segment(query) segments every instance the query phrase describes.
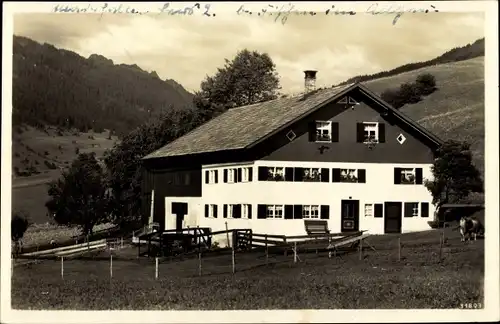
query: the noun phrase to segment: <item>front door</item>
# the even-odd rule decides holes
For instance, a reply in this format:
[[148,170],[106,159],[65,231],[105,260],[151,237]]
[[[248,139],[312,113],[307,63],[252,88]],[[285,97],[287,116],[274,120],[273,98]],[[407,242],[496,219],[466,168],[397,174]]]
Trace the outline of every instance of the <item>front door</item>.
[[384,233],[401,233],[402,221],[402,202],[385,202],[385,206],[384,211],[385,209],[384,222]]
[[175,218],[176,216],[175,229],[178,231],[182,230],[183,226],[184,216],[187,215],[188,211],[188,207],[187,203],[172,202],[172,213]]
[[341,232],[354,232],[359,230],[359,200],[341,200]]

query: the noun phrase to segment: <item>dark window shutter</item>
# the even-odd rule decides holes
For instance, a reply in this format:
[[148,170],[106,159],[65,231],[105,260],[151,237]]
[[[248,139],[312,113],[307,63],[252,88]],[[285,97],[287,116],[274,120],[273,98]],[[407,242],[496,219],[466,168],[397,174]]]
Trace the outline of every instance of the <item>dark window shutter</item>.
[[267,217],[267,209],[266,205],[263,205],[259,204],[257,208],[257,218],[260,219],[266,219]]
[[253,170],[254,168],[252,167],[250,167],[248,168],[249,172],[248,180],[250,183],[253,179]]
[[287,219],[293,219],[293,205],[285,205],[284,210],[284,218]]
[[235,218],[241,218],[241,211],[242,205],[240,204],[236,204],[238,205],[233,205],[233,213],[232,217]]
[[302,168],[296,167],[298,168],[294,168],[294,180],[295,182],[299,182],[303,180],[303,168]]
[[209,205],[207,204],[205,204],[205,217],[209,217]]
[[316,124],[316,122],[314,121],[310,122],[309,121],[308,125],[309,141],[311,142],[315,142],[317,137]]
[[321,172],[321,182],[330,182],[329,175],[329,169],[327,168],[322,168],[320,172]]
[[224,204],[223,207],[223,218],[227,218],[228,209],[228,205],[226,204]]
[[423,172],[422,168],[416,168],[415,172],[416,174],[416,184],[422,184],[423,182]]
[[329,219],[329,214],[330,206],[328,205],[321,205],[320,216],[321,219]]
[[374,217],[378,218],[382,218],[383,216],[383,204],[375,204],[374,207]]
[[293,180],[293,175],[294,171],[292,167],[285,167],[284,171],[285,173],[285,181],[289,181],[292,182]]
[[248,218],[251,219],[252,217],[252,205],[251,204],[247,205],[248,207]]
[[429,203],[425,202],[422,202],[421,205],[421,217],[429,217]]
[[223,182],[226,183],[228,182],[228,171],[229,170],[225,169],[223,171]]
[[331,126],[332,142],[339,142],[339,123],[337,122],[332,122]]
[[207,169],[205,172],[205,183],[208,184],[209,182],[209,172]]
[[332,182],[340,182],[341,176],[341,170],[337,168],[333,168],[335,169],[332,169]]
[[237,181],[235,182],[242,182],[242,169],[240,168],[238,168],[236,172],[237,172]]
[[259,168],[258,166],[258,180],[260,181],[264,181],[268,180],[268,167],[264,167],[260,166]]
[[378,137],[379,143],[385,143],[385,124],[383,123],[379,123],[378,126]]
[[357,132],[356,141],[359,143],[363,143],[364,141],[364,124],[362,123],[357,123]]
[[401,168],[394,168],[394,184],[401,184]]
[[411,203],[404,203],[404,217],[412,217],[413,209],[413,204]]
[[218,205],[214,205],[214,218],[217,218],[218,214]]
[[302,205],[294,205],[293,207],[293,211],[294,215],[293,218],[296,219],[302,219]]
[[366,170],[364,169],[358,169],[358,183],[366,183]]
[[214,173],[215,173],[214,176],[214,182],[217,183],[218,183],[218,171],[220,170],[215,170]]

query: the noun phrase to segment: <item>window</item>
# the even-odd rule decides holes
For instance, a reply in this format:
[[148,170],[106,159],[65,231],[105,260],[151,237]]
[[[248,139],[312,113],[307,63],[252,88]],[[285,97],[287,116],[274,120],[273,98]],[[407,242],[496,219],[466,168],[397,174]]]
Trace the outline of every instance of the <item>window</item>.
[[418,217],[419,215],[419,203],[417,202],[409,202],[404,204],[405,212],[405,217]]
[[358,183],[366,183],[366,169],[342,169],[338,168],[340,169],[333,169],[332,180],[332,182],[337,182]]
[[364,210],[365,216],[366,217],[372,217],[373,215],[373,204],[365,204]]
[[234,206],[236,205],[232,204],[229,204],[228,207],[228,213],[229,217],[233,218],[234,216]]
[[363,123],[364,129],[364,141],[362,142],[366,143],[371,140],[374,141],[378,142],[378,123]]
[[210,170],[208,173],[208,183],[212,184],[217,183],[217,170]]
[[267,218],[283,218],[283,213],[284,209],[283,205],[268,205],[266,214]]
[[316,124],[316,141],[319,142],[331,142],[332,138],[331,125],[331,121],[317,121]]
[[251,205],[247,204],[243,204],[242,207],[242,218],[251,218]]
[[268,170],[268,180],[280,181],[284,181],[284,168],[282,167],[269,167]]
[[228,169],[228,183],[234,183],[235,181],[235,177],[236,169]]
[[246,182],[250,181],[250,175],[251,169],[250,167],[246,167],[242,169],[242,182]]
[[317,205],[304,205],[303,208],[302,213],[302,217],[305,219],[315,219],[319,218],[319,206]]
[[209,204],[211,205],[205,205],[205,217],[217,218],[217,205],[213,204]]
[[357,170],[355,169],[341,169],[340,172],[341,178],[341,182],[357,182],[358,178],[357,174],[358,174]]
[[217,206],[213,204],[211,204],[209,210],[209,217],[213,217],[213,218],[217,217]]
[[401,184],[414,184],[415,182],[416,177],[415,176],[415,169],[413,168],[409,168],[407,169],[401,169]]
[[318,168],[304,168],[303,171],[303,181],[319,181],[321,180],[320,175],[320,169]]

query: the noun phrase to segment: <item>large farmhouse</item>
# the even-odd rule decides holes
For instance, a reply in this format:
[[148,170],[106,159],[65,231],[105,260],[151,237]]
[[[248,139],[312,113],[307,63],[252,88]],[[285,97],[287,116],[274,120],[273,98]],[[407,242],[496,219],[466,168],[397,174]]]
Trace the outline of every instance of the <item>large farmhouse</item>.
[[178,229],[188,227],[210,227],[214,231],[237,228],[248,228],[263,234],[305,235],[304,219],[327,220],[331,232],[344,232],[366,230],[373,234],[406,232],[430,229],[428,224],[434,212],[431,195],[424,185],[424,180],[432,177],[431,168],[435,151],[441,143],[438,138],[392,107],[360,83],[320,90],[310,89],[315,79],[315,71],[306,71],[306,91],[300,96],[279,99],[231,109],[145,157],[143,191],[144,209],[162,229]]

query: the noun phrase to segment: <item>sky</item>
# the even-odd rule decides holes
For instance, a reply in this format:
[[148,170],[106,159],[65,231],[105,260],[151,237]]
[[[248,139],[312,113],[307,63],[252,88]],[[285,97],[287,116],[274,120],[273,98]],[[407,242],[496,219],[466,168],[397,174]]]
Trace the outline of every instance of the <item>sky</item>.
[[283,93],[298,93],[304,88],[304,70],[311,69],[318,70],[316,87],[331,86],[357,75],[370,74],[394,68],[404,64],[432,59],[457,46],[462,46],[484,37],[484,15],[480,13],[441,13],[404,13],[394,25],[392,15],[314,16],[290,16],[284,24],[269,17],[245,16],[230,14],[205,19],[193,16],[135,15],[115,14],[50,14],[38,13],[16,14],[14,18],[14,34],[28,37],[41,43],[46,42],[60,48],[71,50],[85,57],[95,53],[113,60],[115,64],[136,64],[146,71],[156,71],[161,79],[174,79],[190,91],[199,90],[200,82],[208,75],[214,75],[219,67],[224,65],[224,59],[232,59],[237,52],[245,48],[268,53],[276,65]]

